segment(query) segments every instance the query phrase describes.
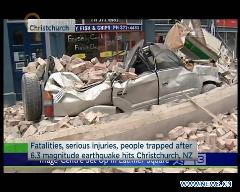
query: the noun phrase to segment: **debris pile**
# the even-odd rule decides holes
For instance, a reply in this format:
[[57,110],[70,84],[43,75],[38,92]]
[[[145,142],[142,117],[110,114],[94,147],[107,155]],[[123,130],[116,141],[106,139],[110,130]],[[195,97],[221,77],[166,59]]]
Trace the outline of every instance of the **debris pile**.
[[[213,120],[209,123],[203,122],[201,121],[197,123],[189,123],[187,127],[182,126],[178,126],[169,132],[167,138],[162,134],[156,134],[155,138],[158,140],[164,140],[191,141],[197,141],[198,149],[199,152],[215,152],[219,151],[224,152],[237,152],[237,137],[236,132],[234,132],[227,127],[223,125],[215,119],[211,119]],[[231,113],[223,114],[218,114],[217,117],[221,120],[237,130],[237,109],[234,109]]]
[[25,138],[33,135],[36,134],[40,135],[48,132],[52,132],[57,131],[61,129],[74,128],[79,128],[84,125],[96,124],[102,122],[100,121],[102,117],[106,117],[108,114],[97,112],[96,113],[92,112],[85,113],[83,112],[78,115],[79,116],[71,117],[67,116],[60,118],[57,119],[59,120],[51,120],[45,117],[39,122],[38,123],[31,121],[25,121],[24,118],[24,114],[22,102],[20,102],[15,105],[11,107],[4,108],[4,141],[7,141],[16,139],[21,138]]
[[[134,79],[138,76],[135,73],[134,69],[130,69],[129,72],[125,72],[123,68],[122,67],[123,62],[118,62],[115,60],[102,63],[96,57],[91,59],[91,61],[87,61],[83,60],[76,55],[72,55],[71,57],[67,55],[63,55],[60,59],[53,57],[54,65],[54,66],[53,72],[71,72],[78,76],[81,81],[82,82],[75,86],[79,89],[85,85],[87,85],[98,82],[103,80],[106,73],[109,72],[113,72],[122,73],[121,77],[123,81],[125,81],[129,79]],[[47,64],[47,59],[43,60],[42,58],[37,58],[35,62],[30,62],[27,67],[23,67],[23,72],[28,73],[34,73],[38,76],[39,80],[41,80],[43,76],[45,71],[45,67]]]
[[73,117],[66,116],[62,118],[61,118],[56,122],[53,123],[52,121],[46,120],[41,121],[39,126],[38,127],[38,131],[35,133],[39,135],[46,133],[47,132],[52,132],[57,131],[61,129],[74,128],[81,128],[81,126],[86,125],[95,124],[99,122],[100,122],[100,118],[109,115],[98,112],[94,113],[92,112],[88,112],[90,113],[81,113],[77,116]]
[[[196,21],[200,22],[200,20],[182,20],[182,22],[177,22],[169,31],[165,39],[164,43],[168,48],[174,52],[181,58],[184,64],[187,69],[192,71],[193,67],[197,64],[199,65],[214,66],[218,68],[218,72],[220,76],[222,81],[230,85],[237,83],[237,72],[235,64],[237,63],[237,59],[234,59],[234,55],[233,55],[231,50],[225,46],[223,42],[215,36],[206,30],[199,28],[195,29],[196,25],[194,24]],[[205,54],[209,59],[203,59]],[[192,51],[196,48],[199,52]]]
[[219,62],[215,65],[217,65],[219,74],[220,75],[220,79],[224,82],[230,85],[232,84],[236,84],[238,80],[237,78],[238,74],[237,76],[237,71],[236,67],[235,67],[233,62],[231,63],[228,62],[223,64],[224,63]]
[[229,61],[225,63],[219,60],[216,62],[210,59],[206,60],[198,60],[186,59],[178,53],[177,53],[182,59],[184,65],[187,70],[193,71],[194,66],[198,65],[202,65],[216,67],[218,71],[219,77],[221,81],[229,85],[236,84],[238,80],[237,77],[237,70],[234,62],[229,63]]
[[23,135],[26,130],[27,130],[31,123],[29,122],[25,122],[24,119],[24,112],[22,102],[18,102],[17,104],[11,107],[4,108],[4,141],[5,139],[9,140],[15,138],[20,138],[22,133]]

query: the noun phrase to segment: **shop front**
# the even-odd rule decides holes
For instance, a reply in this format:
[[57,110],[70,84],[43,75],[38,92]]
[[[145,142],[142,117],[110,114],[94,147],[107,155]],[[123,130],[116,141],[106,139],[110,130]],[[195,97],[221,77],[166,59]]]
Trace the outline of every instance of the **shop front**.
[[119,61],[123,61],[123,52],[130,49],[139,41],[144,38],[144,35],[142,27],[142,20],[110,19],[87,19],[83,20],[77,20],[78,24],[76,26],[76,33],[65,33],[65,51],[67,55],[78,54],[79,57],[85,60],[89,60],[94,57],[97,57],[102,62],[107,58],[111,57],[117,54],[115,58]]
[[76,19],[75,32],[71,33],[48,32],[46,33],[28,33],[24,20],[9,20],[5,19],[4,22],[4,102],[7,106],[12,105],[18,100],[21,100],[21,86],[22,68],[39,57],[45,59],[51,55],[58,58],[62,57],[63,54],[71,55],[76,54],[81,58],[85,60],[89,60],[96,56],[101,62],[108,60],[116,59],[119,61],[123,61],[124,57],[123,51],[129,50],[139,41],[143,39],[147,42],[153,42],[155,33],[154,22],[150,20],[132,19]]

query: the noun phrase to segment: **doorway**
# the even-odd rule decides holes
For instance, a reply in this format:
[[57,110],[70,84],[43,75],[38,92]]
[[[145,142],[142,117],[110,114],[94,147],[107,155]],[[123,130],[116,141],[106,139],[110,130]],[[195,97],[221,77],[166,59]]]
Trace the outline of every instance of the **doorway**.
[[10,49],[10,53],[12,68],[13,77],[14,83],[14,87],[16,95],[16,100],[19,100],[18,101],[22,99],[21,90],[21,80],[23,72],[22,73],[22,68],[27,66],[29,62],[33,62],[36,58],[40,57],[44,59],[46,56],[45,34],[46,33],[31,33],[27,32],[27,28],[24,22],[16,22],[16,23],[11,21],[7,24],[8,26],[9,43]]

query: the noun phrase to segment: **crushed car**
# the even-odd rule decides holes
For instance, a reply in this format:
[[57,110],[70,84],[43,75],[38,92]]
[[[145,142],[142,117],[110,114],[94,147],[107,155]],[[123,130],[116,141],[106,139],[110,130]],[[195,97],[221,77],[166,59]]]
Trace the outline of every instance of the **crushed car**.
[[167,102],[185,98],[185,94],[193,96],[206,92],[221,85],[221,82],[218,75],[218,70],[215,66],[201,65],[194,65],[189,68],[183,60],[163,44],[149,43],[144,44],[144,40],[141,40],[128,52],[123,62],[114,66],[112,70],[105,71],[103,78],[93,82],[84,84],[81,78],[83,74],[77,75],[72,72],[61,70],[55,73],[54,68],[57,64],[55,58],[51,56],[48,58],[43,70],[40,78],[34,73],[25,73],[22,77],[22,92],[25,117],[27,120],[36,121],[40,119],[43,113],[47,117],[75,116],[84,111],[97,111],[111,113],[133,111],[141,109],[147,109],[153,105],[162,104]]

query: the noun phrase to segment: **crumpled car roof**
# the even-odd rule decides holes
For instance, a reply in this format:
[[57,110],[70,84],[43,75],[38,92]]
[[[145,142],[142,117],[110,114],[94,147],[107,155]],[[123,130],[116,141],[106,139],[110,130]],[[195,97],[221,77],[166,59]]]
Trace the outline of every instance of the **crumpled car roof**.
[[155,44],[150,46],[150,50],[156,62],[156,63],[160,69],[163,68],[170,68],[179,66],[182,62],[180,58],[173,52],[166,47],[165,45],[161,44]]

